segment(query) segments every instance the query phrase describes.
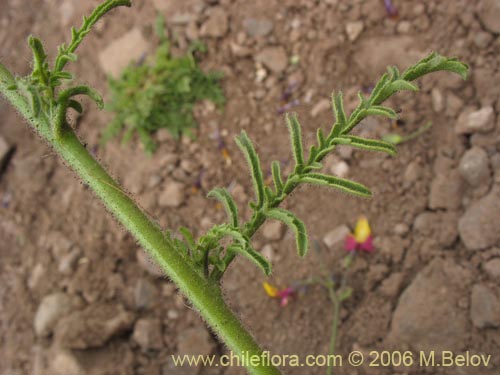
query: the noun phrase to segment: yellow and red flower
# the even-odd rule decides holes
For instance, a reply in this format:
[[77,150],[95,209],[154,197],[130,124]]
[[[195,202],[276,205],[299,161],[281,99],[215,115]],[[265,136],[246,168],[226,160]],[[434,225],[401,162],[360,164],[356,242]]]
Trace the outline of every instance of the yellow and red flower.
[[363,251],[371,253],[375,250],[373,243],[373,239],[370,226],[366,217],[360,217],[357,222],[354,233],[347,235],[345,240],[344,249],[349,252],[359,251]]
[[280,305],[281,307],[285,307],[287,305],[291,298],[295,296],[296,292],[294,288],[290,287],[280,290],[266,282],[264,282],[263,285],[267,295],[272,298],[278,298],[280,301]]

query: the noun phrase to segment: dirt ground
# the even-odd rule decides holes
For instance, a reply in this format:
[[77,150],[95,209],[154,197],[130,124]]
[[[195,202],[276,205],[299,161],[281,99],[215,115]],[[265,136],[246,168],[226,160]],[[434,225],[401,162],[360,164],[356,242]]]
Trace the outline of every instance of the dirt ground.
[[[79,51],[79,61],[70,68],[79,78],[106,94],[106,71],[155,48],[152,25],[158,11],[166,17],[169,34],[181,52],[192,39],[202,39],[209,47],[201,65],[225,72],[224,89],[228,100],[223,112],[206,103],[196,110],[200,126],[195,140],[184,139],[179,145],[166,133],[157,134],[159,149],[153,157],[146,157],[138,141],[124,147],[116,140],[102,148],[98,138],[112,114],[100,112],[85,100],[85,115],[76,119],[79,135],[147,212],[166,228],[189,227],[198,233],[224,219],[224,212],[204,195],[215,186],[230,187],[243,213],[249,215],[246,204],[252,195],[251,179],[232,138],[244,128],[255,142],[264,167],[274,160],[288,161],[291,157],[282,108],[284,92],[293,87],[291,101],[298,99],[290,110],[298,113],[307,143],[314,141],[316,127],[328,127],[333,120],[328,101],[332,90],[343,89],[350,109],[356,104],[356,91],[369,88],[389,64],[404,68],[433,50],[458,57],[472,67],[469,81],[442,72],[422,80],[420,93],[403,93],[390,103],[401,112],[400,124],[374,118],[360,126],[360,133],[373,138],[391,132],[407,135],[430,120],[435,126],[419,138],[400,146],[397,157],[341,149],[326,162],[326,168],[368,185],[375,193],[369,201],[322,189],[302,186],[284,205],[305,221],[312,239],[324,240],[335,228],[354,225],[358,216],[367,215],[375,237],[376,253],[359,257],[349,276],[355,292],[341,312],[342,322],[338,346],[340,354],[388,350],[438,351],[493,355],[488,366],[412,367],[341,367],[336,374],[435,374],[492,375],[500,373],[500,147],[499,98],[500,7],[496,1],[393,1],[400,15],[389,18],[382,1],[294,0],[204,0],[168,1],[134,1],[134,8],[112,11],[87,38]],[[244,374],[242,368],[173,368],[169,354],[193,353],[222,355],[226,351],[191,308],[94,197],[20,119],[4,100],[0,100],[0,136],[12,150],[0,177],[0,374],[119,375]],[[239,259],[222,282],[227,300],[262,345],[274,353],[306,355],[327,353],[332,312],[325,291],[314,287],[284,308],[263,293],[261,272]],[[8,0],[0,1],[0,61],[20,75],[28,72],[30,57],[25,38],[32,33],[46,42],[52,56],[57,45],[68,38],[69,25],[77,24],[99,1],[48,0],[44,1]],[[270,229],[258,233],[253,244],[272,260],[274,268],[272,283],[284,287],[318,272],[318,258],[312,251],[306,259],[296,257],[293,234]],[[343,252],[337,240],[326,253],[326,264],[334,273]],[[284,368],[285,374],[323,374],[325,369]],[[101,59],[112,43],[123,43],[123,53]],[[229,149],[230,163],[218,151],[217,131]],[[174,203],[166,193],[174,184],[182,191]],[[139,40],[126,37],[139,30]],[[201,180],[201,189],[192,188]]]

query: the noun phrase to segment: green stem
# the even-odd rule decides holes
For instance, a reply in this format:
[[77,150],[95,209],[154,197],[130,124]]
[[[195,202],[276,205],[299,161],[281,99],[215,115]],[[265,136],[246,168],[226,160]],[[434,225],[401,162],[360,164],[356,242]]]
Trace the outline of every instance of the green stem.
[[[333,306],[333,317],[331,334],[329,346],[329,357],[331,357],[335,354],[336,347],[338,328],[339,323],[340,307],[341,304],[335,293],[334,289],[331,287],[327,289],[329,289],[329,296],[332,302]],[[332,375],[333,371],[333,366],[327,365],[327,375]]]
[[[167,274],[205,319],[209,325],[236,355],[247,353],[251,356],[259,356],[264,352],[225,303],[220,289],[216,284],[209,281],[194,268],[163,234],[161,229],[151,220],[144,213],[90,154],[82,144],[69,126],[64,126],[60,136],[56,138],[53,133],[50,119],[45,116],[34,117],[30,107],[24,98],[14,90],[8,90],[5,84],[10,81],[11,74],[0,63],[0,91],[7,99],[36,130],[39,134],[79,176],[103,202],[108,209],[123,226],[128,229],[141,245],[158,263]],[[263,363],[248,367],[250,375],[280,375],[279,370]]]

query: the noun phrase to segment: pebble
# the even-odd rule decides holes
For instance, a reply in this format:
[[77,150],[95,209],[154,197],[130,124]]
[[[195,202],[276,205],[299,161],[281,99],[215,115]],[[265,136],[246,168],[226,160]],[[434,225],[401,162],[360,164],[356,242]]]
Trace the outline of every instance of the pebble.
[[488,156],[485,150],[480,147],[473,147],[466,151],[459,162],[459,171],[462,177],[472,186],[477,186],[488,183],[491,177],[491,172],[489,164]]
[[274,25],[272,21],[266,18],[245,18],[243,21],[243,27],[247,35],[251,37],[262,37],[266,36],[272,32]]
[[133,335],[132,336],[135,342],[138,343],[141,348],[146,351],[153,350],[161,350],[163,346],[162,327],[162,322],[158,319],[139,319],[136,323],[134,327]]
[[268,244],[265,244],[261,250],[261,254],[270,262],[272,262],[274,257],[274,251],[272,245]]
[[216,7],[211,10],[208,20],[203,23],[200,29],[200,35],[206,37],[220,38],[224,36],[228,32],[229,28],[229,21],[227,13],[222,7]]
[[459,221],[458,228],[461,240],[468,250],[478,250],[487,248],[496,244],[500,239],[500,220],[498,220],[498,214],[500,211],[500,189],[496,188],[485,196],[474,202],[469,206]]
[[55,375],[82,375],[86,374],[86,372],[76,357],[70,351],[64,350],[58,350],[54,356],[51,362],[50,366],[52,371],[51,373]]
[[109,44],[106,48],[99,53],[98,57],[102,70],[107,74],[116,78],[119,76],[123,69],[127,67],[131,61],[137,61],[150,51],[150,42],[144,38],[139,28],[134,28]]
[[406,236],[409,232],[410,228],[409,227],[406,223],[399,223],[394,226],[393,230],[396,235],[402,236]]
[[265,223],[262,229],[263,236],[268,240],[274,241],[278,241],[279,240],[283,237],[285,229],[285,225],[282,222],[274,220],[273,221],[269,221]]
[[353,22],[348,22],[346,25],[346,31],[348,38],[351,42],[354,41],[360,36],[364,29],[364,23],[361,21],[355,21]]
[[155,286],[150,282],[147,279],[141,278],[137,281],[134,291],[134,295],[135,305],[136,309],[140,310],[145,309],[150,309],[154,304],[158,296],[158,292]]
[[484,0],[481,4],[478,14],[479,18],[486,28],[491,32],[496,34],[500,33],[500,2],[496,0]]
[[496,280],[500,281],[500,258],[495,258],[486,262],[483,267],[484,271],[488,274],[488,276],[495,280]]
[[473,286],[471,294],[471,300],[470,313],[471,319],[475,327],[481,328],[500,327],[500,301],[497,294],[487,286],[482,284],[477,284]]
[[444,98],[442,93],[439,89],[435,88],[433,88],[431,92],[432,103],[433,109],[436,112],[441,112],[444,108]]
[[267,47],[258,53],[255,57],[256,62],[260,62],[274,73],[279,74],[283,72],[287,67],[288,63],[288,59],[286,51],[283,47],[279,46],[280,47]]
[[311,117],[316,117],[320,114],[330,109],[331,107],[331,101],[327,99],[321,99],[318,103],[314,105],[310,112]]
[[342,177],[340,178],[345,178],[349,173],[349,166],[346,161],[342,160],[340,160],[333,163],[330,168],[330,172],[335,176]]
[[185,197],[185,187],[182,183],[174,181],[170,181],[165,184],[164,190],[159,194],[158,205],[165,207],[172,207],[176,208],[180,206],[184,203]]
[[38,307],[34,319],[34,328],[36,335],[41,337],[50,335],[60,319],[67,315],[76,308],[78,307],[78,300],[65,293],[59,292],[45,296]]
[[84,309],[75,311],[66,316],[60,320],[54,330],[56,343],[63,348],[74,349],[85,349],[101,347],[111,338],[132,328],[135,318],[133,314],[124,310],[123,306],[112,304],[97,303],[88,306]]
[[81,250],[79,248],[75,248],[69,253],[65,255],[61,256],[58,266],[58,270],[61,274],[66,275],[71,275],[73,272],[76,264],[81,254]]
[[439,174],[432,180],[429,198],[429,207],[432,209],[456,209],[460,207],[462,200],[463,183],[460,174],[455,168],[444,173]]
[[464,110],[460,115],[457,121],[455,128],[455,132],[458,134],[468,134],[478,132],[488,132],[494,129],[495,125],[495,117],[494,110],[492,106],[486,106],[476,111],[472,111],[469,109]]
[[341,246],[344,242],[347,235],[351,233],[351,231],[347,225],[342,225],[328,232],[323,238],[323,242],[329,249],[333,249],[338,246]]
[[171,309],[170,308],[167,312],[167,318],[171,320],[177,320],[179,318],[179,314],[177,310]]

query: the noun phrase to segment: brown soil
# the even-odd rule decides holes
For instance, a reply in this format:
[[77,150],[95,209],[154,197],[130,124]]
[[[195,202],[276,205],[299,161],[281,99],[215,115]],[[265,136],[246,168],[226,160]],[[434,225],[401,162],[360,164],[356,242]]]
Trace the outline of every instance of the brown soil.
[[[489,367],[412,368],[340,368],[337,374],[498,374],[500,370],[500,282],[498,238],[479,249],[466,248],[458,223],[475,203],[499,190],[499,127],[496,118],[500,105],[497,95],[499,38],[480,10],[490,1],[458,1],[396,2],[400,15],[395,21],[387,16],[382,1],[240,0],[188,0],[163,7],[170,33],[178,36],[181,50],[193,32],[198,33],[209,48],[202,66],[226,72],[224,87],[228,101],[222,114],[203,104],[197,111],[200,126],[196,140],[176,144],[167,134],[158,134],[159,149],[152,158],[145,156],[138,141],[122,147],[116,140],[100,148],[99,136],[110,117],[85,101],[85,115],[78,119],[78,132],[97,156],[163,227],[176,228],[183,225],[197,231],[225,219],[222,211],[204,196],[214,186],[234,186],[242,212],[253,192],[244,162],[232,139],[243,128],[256,143],[263,165],[291,157],[279,99],[291,82],[299,82],[293,94],[301,103],[291,110],[298,113],[307,143],[315,139],[315,128],[332,124],[331,112],[325,109],[313,117],[310,111],[336,88],[344,90],[349,108],[354,107],[357,90],[370,86],[389,63],[404,67],[432,50],[458,57],[472,66],[472,78],[464,83],[446,73],[423,79],[421,92],[400,95],[390,103],[401,111],[402,126],[383,120],[368,121],[360,132],[372,137],[395,131],[407,135],[431,119],[435,126],[420,138],[400,146],[397,158],[359,151],[329,158],[327,168],[344,158],[349,167],[348,177],[372,187],[375,197],[368,201],[313,187],[301,187],[284,205],[305,221],[311,238],[321,240],[329,231],[345,224],[352,226],[360,214],[369,217],[378,251],[358,259],[349,278],[356,291],[343,310],[338,352],[385,350],[441,350],[493,354]],[[100,203],[2,99],[0,103],[0,136],[16,149],[0,179],[0,323],[0,374],[150,374],[244,374],[240,368],[172,369],[169,354],[181,353],[194,334],[193,350],[221,355],[226,349],[206,329],[197,314],[189,308],[165,277],[156,277],[133,239],[120,228]],[[274,353],[326,354],[328,346],[331,308],[324,290],[312,288],[284,309],[262,292],[263,274],[239,259],[223,280],[227,300],[260,342]],[[19,74],[28,73],[30,56],[25,40],[30,33],[46,41],[50,54],[68,35],[69,25],[76,24],[98,1],[87,2],[6,0],[0,3],[0,60]],[[113,11],[81,46],[78,62],[71,67],[80,79],[106,93],[105,74],[99,65],[98,53],[130,29],[138,27],[149,40],[156,11],[153,2],[137,1],[133,8]],[[291,233],[274,242],[258,233],[254,243],[258,249],[271,244],[274,272],[272,283],[284,286],[317,273],[318,260],[312,251],[306,259],[297,258]],[[72,299],[72,312],[59,319],[50,335],[37,335],[33,329],[35,313],[44,297],[61,291]],[[437,179],[456,174],[462,155],[474,145],[487,151],[489,175],[474,188],[460,175],[452,188],[447,177],[441,187]],[[457,135],[454,128],[463,109],[493,106],[495,127],[484,135]],[[300,56],[300,62],[279,72],[268,71],[264,82],[256,82],[256,72],[262,68],[253,58],[268,46],[283,46],[287,56]],[[185,185],[185,198],[179,208],[162,207],[156,202],[167,184],[174,179]],[[204,24],[215,8],[229,18],[229,28],[219,37],[204,34]],[[251,17],[272,21],[273,29],[267,36],[247,37],[243,21]],[[218,128],[223,135],[233,163],[226,164],[212,136]],[[119,328],[103,341],[92,334],[106,332],[108,319],[119,316]],[[326,265],[334,271],[343,252],[338,246],[327,253]],[[351,42],[345,28],[355,22],[363,22],[363,32]],[[161,332],[149,332],[150,347],[138,338],[149,323]],[[202,191],[191,189],[203,169]],[[305,374],[303,368],[285,368],[285,374]],[[63,331],[69,325],[82,335],[74,338]],[[179,13],[193,16],[189,24],[179,22]],[[480,220],[498,221],[498,212],[484,216]],[[249,56],[240,56],[233,45],[248,49]],[[308,368],[307,374],[324,374],[324,368]],[[481,304],[484,295],[490,296],[490,311]]]

